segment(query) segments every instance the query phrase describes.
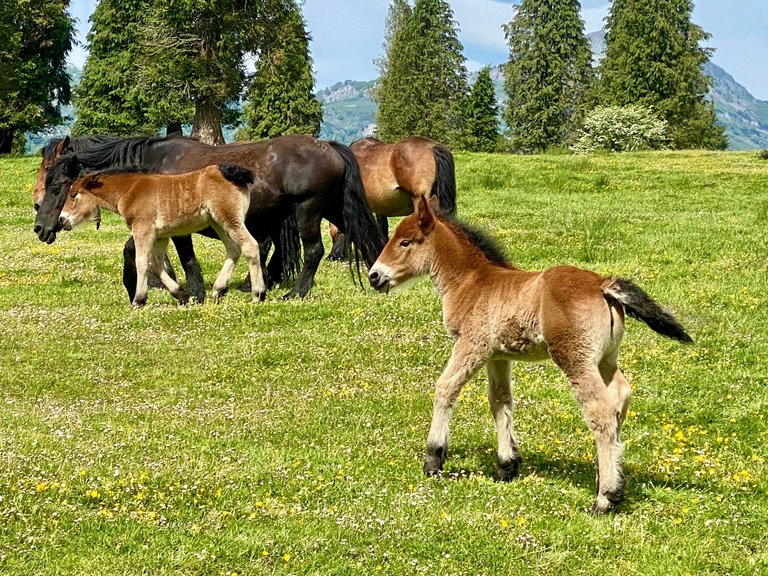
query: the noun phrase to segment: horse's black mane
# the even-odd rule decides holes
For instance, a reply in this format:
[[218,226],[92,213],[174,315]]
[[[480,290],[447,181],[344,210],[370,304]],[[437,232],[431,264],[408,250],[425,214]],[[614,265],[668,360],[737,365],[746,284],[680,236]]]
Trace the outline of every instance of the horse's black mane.
[[[180,135],[122,138],[107,136],[75,137],[70,139],[70,146],[82,163],[89,168],[95,170],[110,168],[121,170],[128,169],[143,164],[144,155],[148,147],[156,143],[171,140],[186,138]],[[61,142],[60,138],[49,141],[40,151],[46,159],[53,159],[55,152],[55,148]]]
[[498,241],[485,232],[479,230],[465,223],[444,215],[440,217],[455,231],[465,236],[473,246],[474,246],[492,263],[507,268],[514,268],[514,266],[507,258]]

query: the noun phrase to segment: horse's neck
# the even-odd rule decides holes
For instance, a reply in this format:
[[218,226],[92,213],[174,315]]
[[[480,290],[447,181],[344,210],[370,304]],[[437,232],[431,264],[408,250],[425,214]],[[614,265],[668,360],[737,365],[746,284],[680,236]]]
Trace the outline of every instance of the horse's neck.
[[430,276],[438,291],[444,298],[449,297],[458,292],[462,292],[468,289],[467,284],[474,282],[476,278],[486,276],[495,266],[484,257],[478,254],[479,251],[469,240],[438,220],[433,231],[435,251],[430,269]]

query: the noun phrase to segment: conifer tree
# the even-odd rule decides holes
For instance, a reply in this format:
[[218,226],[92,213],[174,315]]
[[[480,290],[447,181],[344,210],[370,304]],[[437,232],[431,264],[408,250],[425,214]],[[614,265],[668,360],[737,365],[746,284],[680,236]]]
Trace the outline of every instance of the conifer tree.
[[100,0],[90,18],[91,27],[88,37],[89,52],[83,71],[82,79],[75,91],[74,101],[79,115],[72,131],[76,134],[106,134],[126,136],[156,133],[161,124],[180,124],[191,119],[191,103],[180,94],[167,90],[159,94],[159,99],[150,99],[145,91],[138,86],[138,60],[142,54],[141,28],[144,24],[144,17],[151,4],[151,0]]
[[73,21],[68,12],[69,0],[3,0],[0,4],[0,153],[7,153],[11,151],[15,139],[25,131],[36,131],[61,122],[60,106],[70,101],[69,77],[66,71],[66,57],[72,46],[74,27]]
[[322,105],[313,93],[314,81],[312,70],[312,60],[309,54],[309,37],[305,29],[305,24],[301,11],[297,8],[291,11],[279,29],[273,31],[274,39],[260,53],[243,112],[244,128],[237,133],[238,139],[256,140],[294,133],[318,136],[322,119]]
[[385,62],[379,67],[385,73],[380,77],[377,98],[379,106],[377,119],[379,136],[390,141],[414,135],[429,137],[448,144],[457,142],[461,133],[461,103],[466,94],[466,74],[465,59],[450,5],[444,0],[417,0],[409,15],[402,2],[391,5],[389,21],[399,26],[391,31],[389,50]]
[[493,152],[498,149],[500,138],[498,126],[498,107],[489,67],[485,66],[480,72],[463,107],[464,124],[463,147],[470,151]]
[[637,104],[651,107],[668,123],[674,148],[699,147],[721,149],[727,145],[723,127],[717,124],[712,104],[706,100],[710,81],[700,67],[709,60],[711,50],[699,45],[710,36],[691,20],[693,4],[690,0],[614,0],[606,24],[606,54],[599,68],[600,78],[598,96],[602,104],[619,106]]
[[511,53],[505,69],[505,90],[508,96],[505,117],[513,147],[524,152],[542,151],[551,146],[563,145],[575,129],[586,107],[592,77],[590,45],[584,33],[584,23],[580,16],[580,2],[576,0],[522,0],[511,22],[505,28]]

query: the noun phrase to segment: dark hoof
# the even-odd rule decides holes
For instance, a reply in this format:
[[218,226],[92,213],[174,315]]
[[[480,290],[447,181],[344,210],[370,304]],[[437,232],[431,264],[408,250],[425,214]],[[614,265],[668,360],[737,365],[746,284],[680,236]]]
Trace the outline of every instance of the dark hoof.
[[515,459],[503,464],[498,465],[493,477],[496,482],[509,482],[518,476],[520,466],[522,459]]
[[297,298],[299,298],[302,296],[297,292],[295,292],[292,290],[280,297],[279,300],[285,301]]
[[424,474],[428,477],[440,477],[442,474],[442,465],[434,462],[427,461],[424,463],[423,470]]
[[146,297],[141,299],[135,299],[131,304],[132,308],[135,309],[139,309],[145,306],[145,305],[147,301]]
[[189,304],[190,300],[190,296],[188,293],[184,292],[185,293],[182,293],[177,296],[178,300],[178,304],[181,306],[186,306]]
[[255,295],[252,298],[252,302],[259,303],[264,302],[266,298],[266,291],[262,291],[264,292],[259,292]]
[[595,515],[600,515],[612,512],[623,499],[623,491],[620,490],[616,492],[607,493],[603,495],[598,495],[595,500],[591,509],[591,513]]
[[345,254],[332,251],[331,251],[326,258],[328,261],[332,261],[345,262],[347,259]]

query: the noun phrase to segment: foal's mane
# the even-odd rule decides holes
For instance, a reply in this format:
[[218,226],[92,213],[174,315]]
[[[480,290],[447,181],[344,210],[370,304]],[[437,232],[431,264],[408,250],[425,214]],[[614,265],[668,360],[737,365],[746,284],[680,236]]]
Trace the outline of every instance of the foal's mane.
[[502,267],[511,269],[516,267],[508,260],[498,241],[487,233],[465,223],[449,217],[442,215],[438,217],[444,223],[456,234],[465,238],[471,245],[482,253],[491,263]]

